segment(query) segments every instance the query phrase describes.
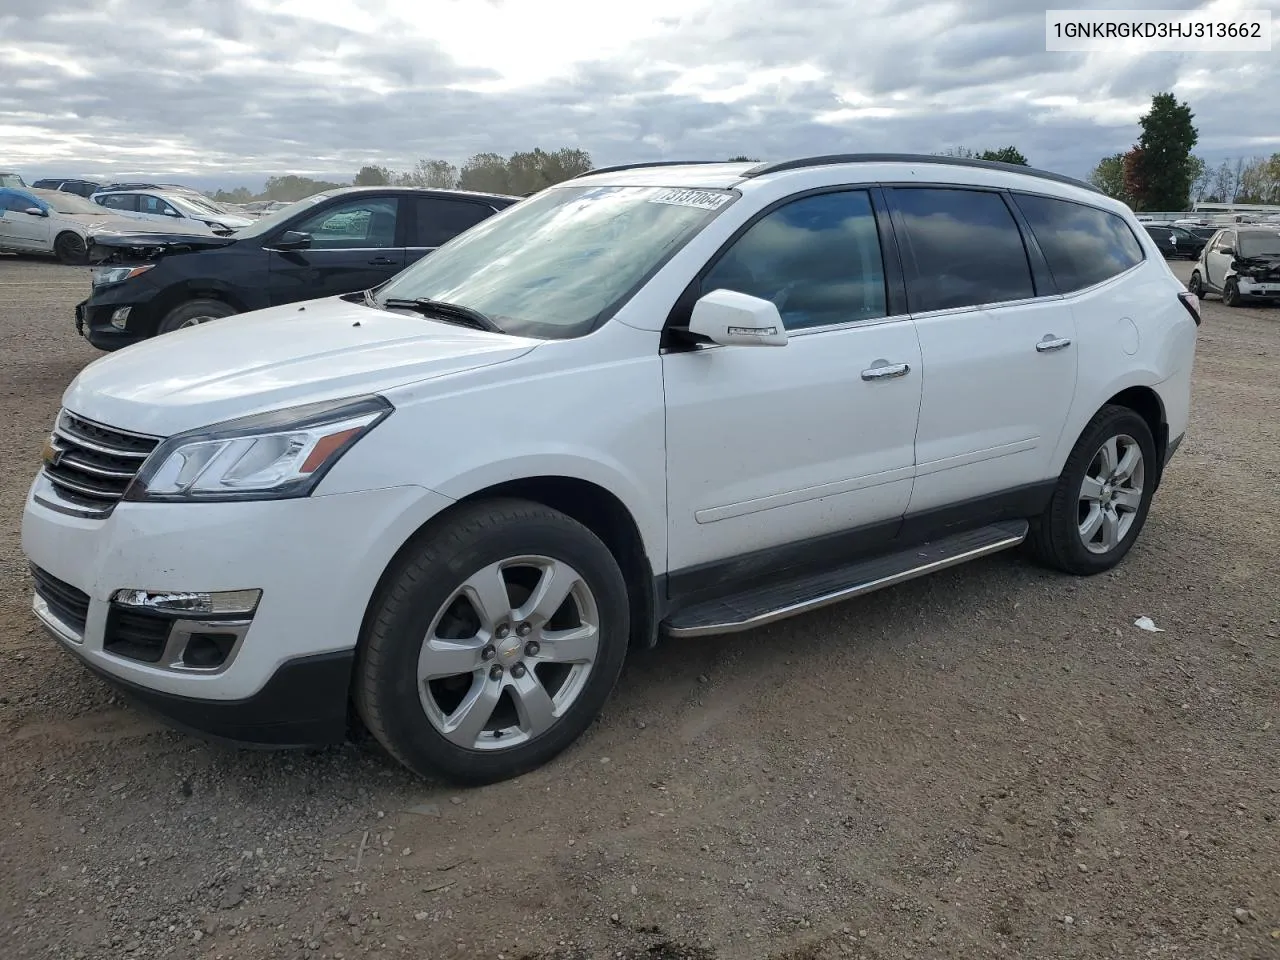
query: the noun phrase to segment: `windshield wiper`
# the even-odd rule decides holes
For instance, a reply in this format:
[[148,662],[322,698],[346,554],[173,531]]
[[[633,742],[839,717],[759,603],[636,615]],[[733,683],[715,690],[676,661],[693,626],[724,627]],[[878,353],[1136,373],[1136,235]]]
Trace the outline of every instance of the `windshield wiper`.
[[465,306],[426,298],[388,298],[379,304],[385,308],[414,310],[421,313],[434,316],[445,321],[490,332],[503,333],[502,328],[484,313]]

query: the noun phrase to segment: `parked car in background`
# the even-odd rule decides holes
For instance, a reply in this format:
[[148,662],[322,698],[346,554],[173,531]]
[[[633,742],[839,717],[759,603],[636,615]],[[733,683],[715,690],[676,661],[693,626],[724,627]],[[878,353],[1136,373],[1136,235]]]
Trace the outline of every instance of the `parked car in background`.
[[[1078,181],[1012,164],[882,155],[604,169],[548,188],[469,230],[373,292],[282,306],[166,336],[89,364],[67,389],[24,511],[21,540],[35,579],[34,611],[64,650],[178,723],[232,739],[292,746],[344,739],[351,705],[392,756],[420,774],[476,784],[517,776],[550,761],[583,734],[606,704],[631,649],[700,638],[749,630],[1026,543],[1046,566],[1084,577],[1114,569],[1138,540],[1169,462],[1187,431],[1200,308],[1124,205]],[[284,263],[340,211],[368,226],[389,200],[427,211],[432,201],[380,190],[338,197],[311,222],[278,220],[264,234]],[[557,773],[579,776],[581,758]]]
[[1188,282],[1188,289],[1202,299],[1208,293],[1219,294],[1227,306],[1238,307],[1251,300],[1280,300],[1280,227],[1235,226],[1218,231],[1203,249],[1199,262]]
[[85,198],[89,198],[100,189],[101,185],[97,182],[80,179],[71,179],[47,178],[35,181],[32,185],[34,188],[69,192]]
[[15,172],[0,172],[0,188],[16,188],[23,189],[27,187],[21,176]]
[[117,236],[99,238],[92,255],[102,266],[96,271],[91,296],[76,307],[76,328],[95,346],[108,351],[166,332],[251,310],[376,287],[430,251],[518,200],[504,195],[388,187],[352,187],[318,194],[254,221],[232,235],[187,237]]
[[1148,223],[1143,226],[1156,243],[1158,248],[1165,257],[1171,259],[1195,259],[1203,248],[1205,242],[1185,228],[1168,225]]
[[[85,264],[89,236],[123,230],[133,235],[149,226],[130,218],[125,218],[72,193],[24,188],[0,188],[0,249],[8,252],[51,255],[68,264]],[[202,228],[206,236],[213,237],[206,228]]]
[[232,232],[255,222],[252,218],[220,209],[205,198],[161,190],[112,190],[93,194],[91,200],[105,208],[138,216],[148,220],[187,222],[203,225],[217,232]]

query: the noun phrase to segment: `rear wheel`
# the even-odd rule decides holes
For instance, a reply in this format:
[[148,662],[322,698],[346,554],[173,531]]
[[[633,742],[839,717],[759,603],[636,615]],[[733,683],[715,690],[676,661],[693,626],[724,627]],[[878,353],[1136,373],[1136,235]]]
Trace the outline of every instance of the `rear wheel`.
[[60,234],[55,238],[54,253],[61,263],[72,265],[84,265],[87,261],[87,249],[84,239],[77,234],[69,231]]
[[1076,575],[1092,575],[1111,569],[1128,553],[1145,523],[1157,480],[1157,455],[1154,440],[1145,419],[1127,407],[1107,405],[1089,422],[1068,459],[1048,508],[1038,522],[1030,542],[1041,560],[1048,565]]
[[1191,275],[1187,285],[1188,290],[1198,298],[1203,300],[1206,294],[1201,276],[1199,271],[1195,270]]
[[1237,280],[1233,278],[1227,280],[1224,286],[1222,297],[1224,304],[1230,307],[1238,307],[1243,305],[1243,299],[1239,292]]
[[222,301],[211,299],[196,299],[185,302],[169,312],[163,319],[157,328],[157,332],[162,334],[197,325],[213,320],[233,315],[237,312],[229,305]]
[[483,784],[515,777],[548,762],[578,738],[598,714],[620,674],[628,645],[629,609],[625,581],[610,551],[591,531],[562,513],[535,503],[505,499],[466,507],[410,548],[391,571],[374,602],[359,652],[355,688],[356,708],[370,731],[393,756],[422,777],[440,776],[459,783]]

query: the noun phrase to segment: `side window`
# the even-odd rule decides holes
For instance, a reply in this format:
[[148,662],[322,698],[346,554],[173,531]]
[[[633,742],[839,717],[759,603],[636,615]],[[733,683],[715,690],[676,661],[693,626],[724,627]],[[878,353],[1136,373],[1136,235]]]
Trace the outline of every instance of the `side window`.
[[102,198],[102,205],[109,208],[136,212],[138,208],[137,205],[137,196],[129,194],[108,194]]
[[892,193],[905,225],[905,251],[908,267],[908,297],[912,312],[957,308],[1032,298],[1035,294],[1029,262],[1018,225],[999,193],[953,188],[899,188]]
[[328,208],[306,219],[291,229],[312,235],[312,249],[358,249],[389,248],[395,245],[397,213],[397,199],[382,197],[378,198],[357,198]]
[[485,219],[493,215],[493,209],[481,203],[443,198],[421,198],[416,201],[416,233],[409,246],[418,247],[437,247]]
[[1084,204],[1048,197],[1017,194],[1014,201],[1025,217],[1045,257],[1060,292],[1068,293],[1094,285],[1126,271],[1144,260],[1143,250],[1128,224],[1119,216]]
[[139,211],[144,213],[173,216],[180,216],[179,212],[166,201],[161,198],[150,195],[137,195]]
[[885,280],[878,233],[870,198],[865,190],[821,194],[795,200],[765,215],[736,240],[700,283],[703,294],[719,289],[732,290],[772,301],[778,308],[787,329],[792,330],[884,317],[887,313]]
[[1230,231],[1227,231],[1222,234],[1218,244],[1219,249],[1235,249],[1235,237],[1234,233]]

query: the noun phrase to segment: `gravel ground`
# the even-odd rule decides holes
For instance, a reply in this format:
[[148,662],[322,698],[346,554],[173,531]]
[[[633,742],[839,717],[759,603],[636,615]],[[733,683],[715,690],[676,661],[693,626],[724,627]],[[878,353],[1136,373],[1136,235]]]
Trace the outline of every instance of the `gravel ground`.
[[[1280,649],[1280,308],[1230,309],[1205,301],[1190,436],[1174,461],[1139,544],[1115,572],[1086,582],[1048,573],[1012,552],[748,635],[664,646],[631,662],[602,722],[557,762],[518,781],[462,793],[414,781],[368,742],[308,753],[240,752],[171,732],[122,703],[36,628],[19,541],[20,507],[63,387],[97,352],[75,338],[71,308],[89,289],[85,270],[0,257],[0,515],[0,922],[9,958],[483,958],[565,960],[589,957],[808,960],[966,957],[1280,957],[1280,778],[1277,774]],[[1135,629],[1138,616],[1151,616],[1164,632]]]

